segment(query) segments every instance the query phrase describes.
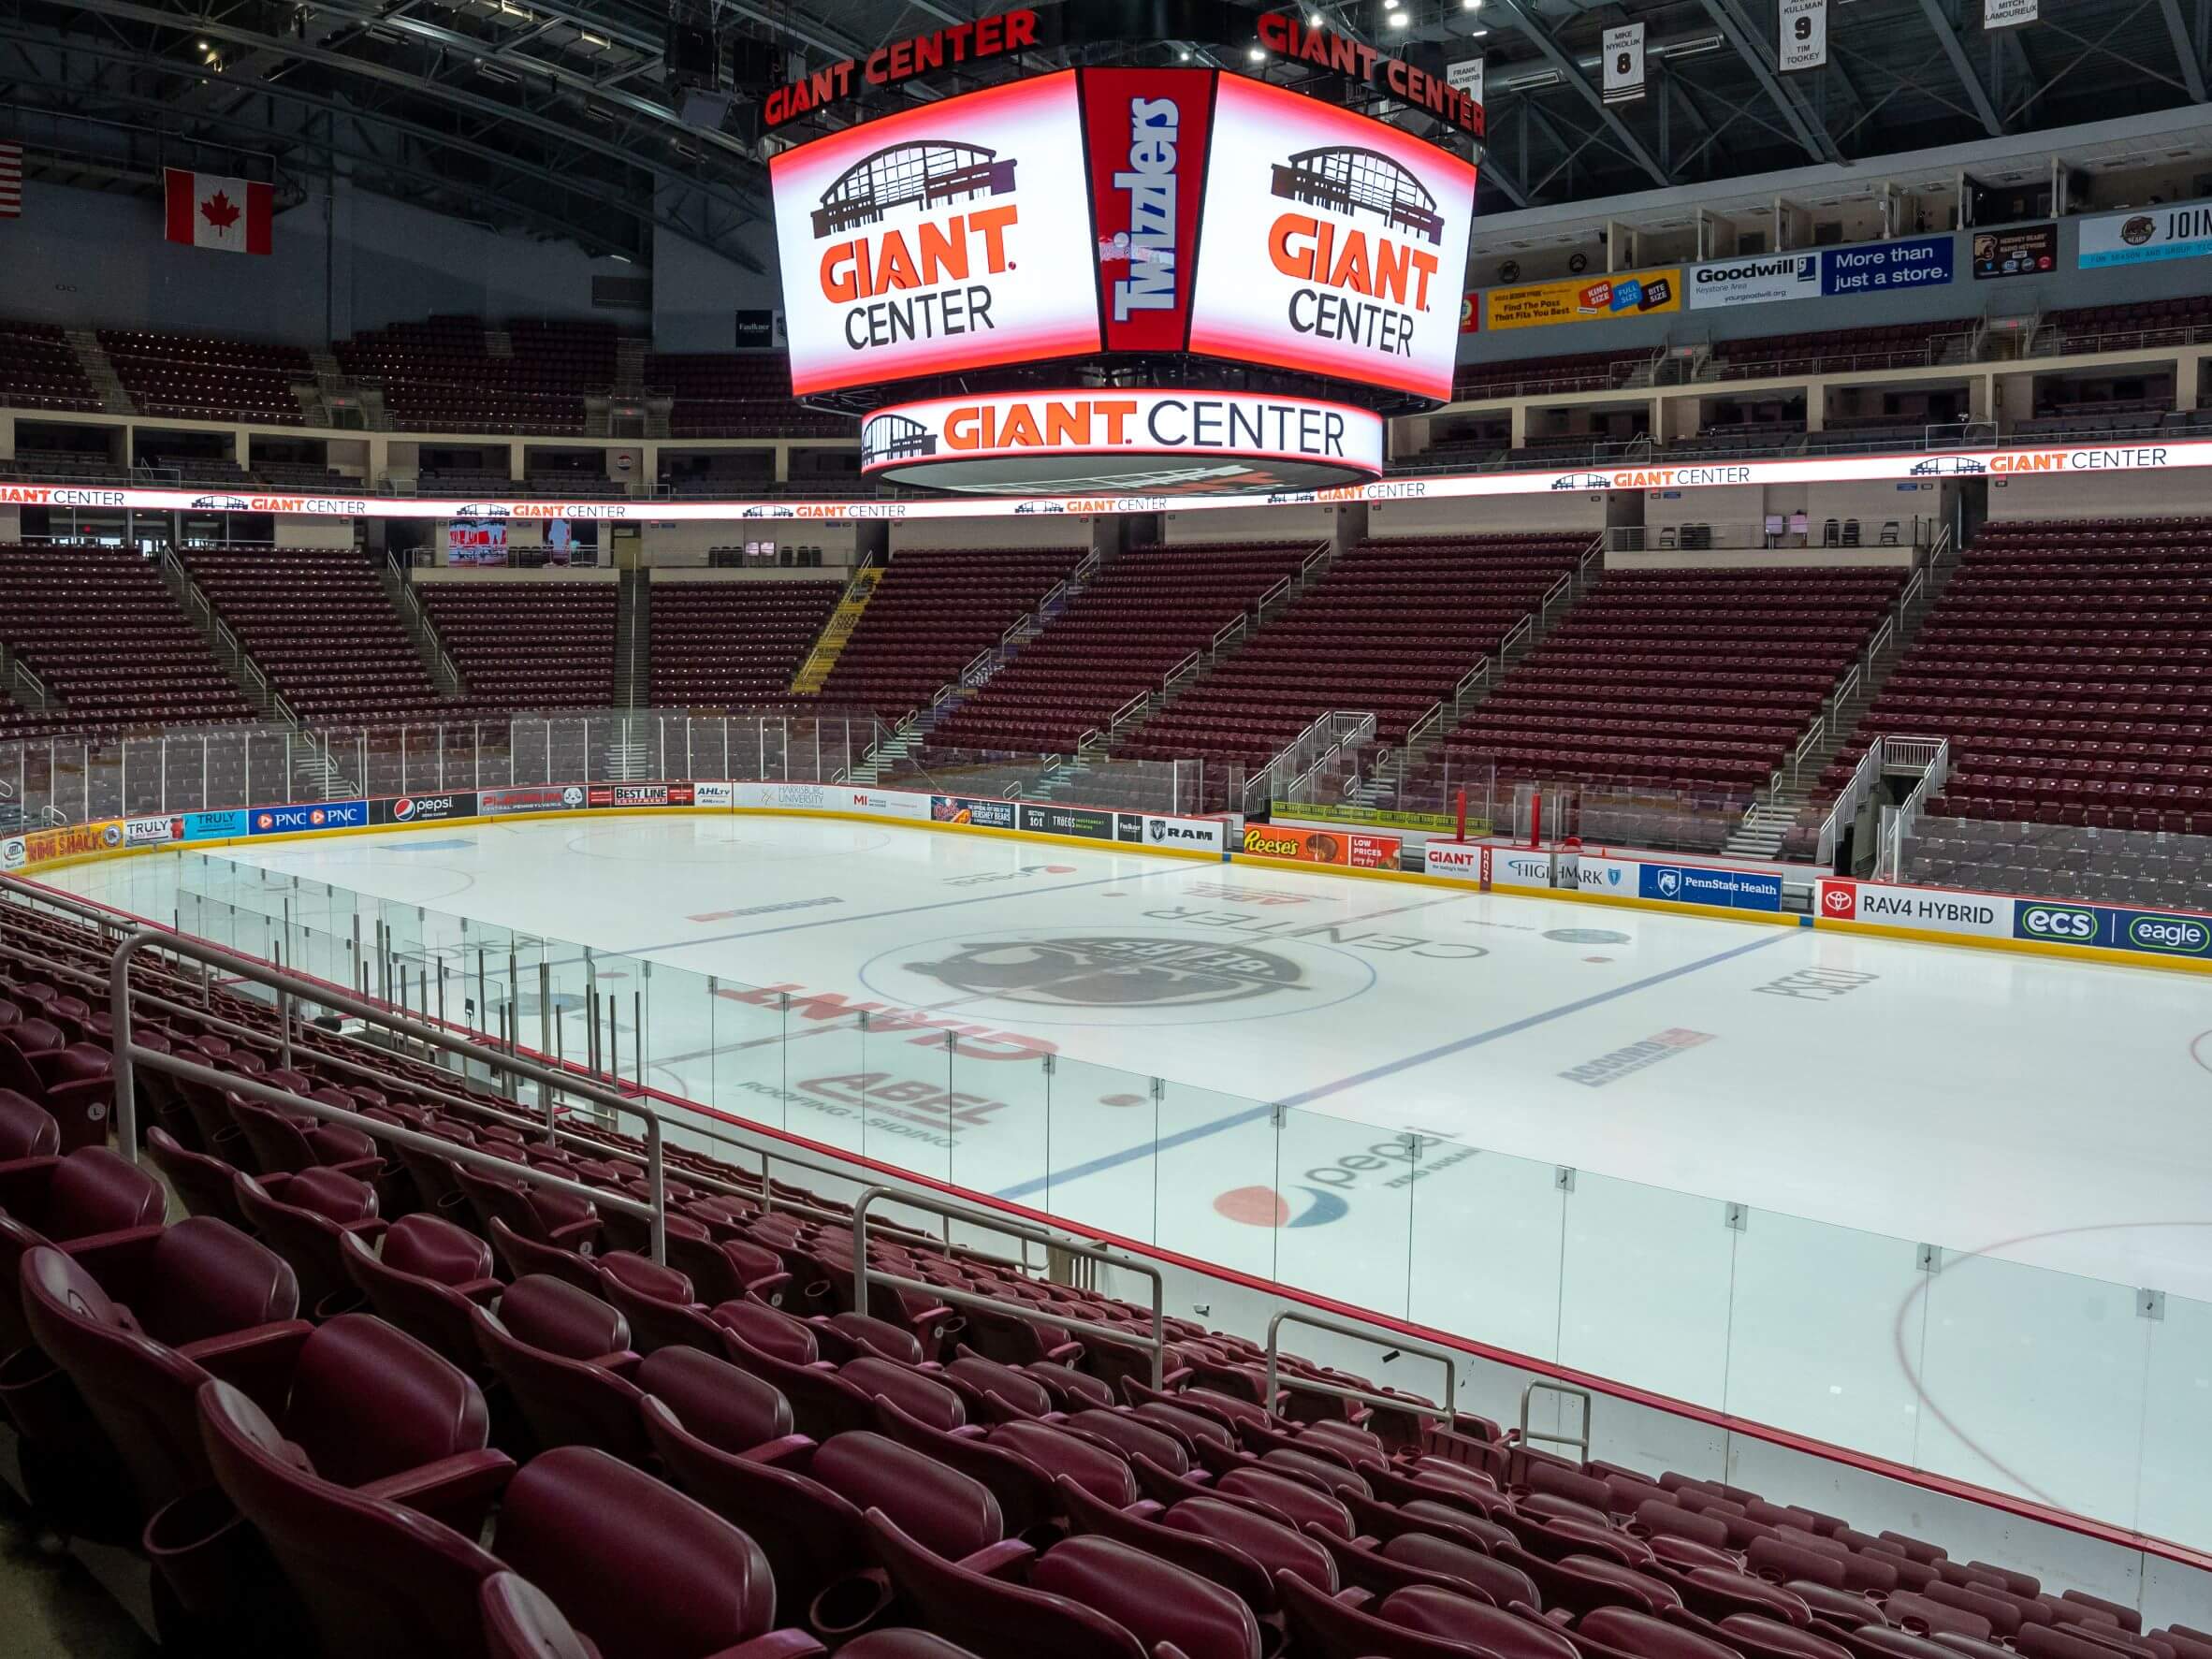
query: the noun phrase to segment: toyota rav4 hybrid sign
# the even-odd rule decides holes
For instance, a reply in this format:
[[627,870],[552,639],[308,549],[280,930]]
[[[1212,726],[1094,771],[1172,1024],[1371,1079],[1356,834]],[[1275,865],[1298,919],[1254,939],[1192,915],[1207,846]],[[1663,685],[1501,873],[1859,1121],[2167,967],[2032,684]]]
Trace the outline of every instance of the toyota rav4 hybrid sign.
[[1449,397],[1477,174],[1472,163],[1388,125],[1270,84],[1226,75],[1218,82],[1189,345],[1194,352],[1370,384],[1443,401]]
[[893,405],[870,414],[861,429],[864,473],[944,488],[992,491],[1016,490],[1144,491],[1166,495],[1207,489],[1298,489],[1378,475],[1383,464],[1383,421],[1370,411],[1317,400],[1225,391],[1062,391],[977,395]]
[[1074,71],[1067,71],[930,103],[785,151],[770,161],[793,392],[803,395],[943,371],[1093,352],[1100,346],[1083,138]]

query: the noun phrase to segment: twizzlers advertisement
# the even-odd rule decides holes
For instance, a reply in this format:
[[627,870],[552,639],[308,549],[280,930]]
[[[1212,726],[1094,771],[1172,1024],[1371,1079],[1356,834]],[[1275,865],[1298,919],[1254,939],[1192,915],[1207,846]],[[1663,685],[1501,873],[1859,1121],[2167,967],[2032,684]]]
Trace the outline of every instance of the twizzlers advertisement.
[[1082,92],[1096,226],[1105,344],[1112,351],[1179,351],[1184,348],[1198,243],[1200,210],[1204,185],[1215,78],[1209,69],[1099,69],[1084,72]]
[[770,163],[793,390],[799,396],[910,376],[1096,351],[1100,346],[1089,200],[1071,182],[1084,178],[1083,128],[1073,70],[936,101],[779,153]]
[[1477,181],[1474,164],[1390,126],[1264,82],[1224,74],[1218,82],[1189,350],[1215,357],[1270,364],[1446,400],[1449,396]]

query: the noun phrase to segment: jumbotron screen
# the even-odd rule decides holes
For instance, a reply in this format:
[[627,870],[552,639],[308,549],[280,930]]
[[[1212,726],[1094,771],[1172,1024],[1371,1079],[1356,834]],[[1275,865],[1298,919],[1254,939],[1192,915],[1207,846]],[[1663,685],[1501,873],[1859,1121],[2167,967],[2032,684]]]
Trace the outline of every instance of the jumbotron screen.
[[1208,69],[1074,69],[938,101],[795,147],[770,162],[794,394],[803,396],[1003,365],[1118,351],[1181,352],[1328,376],[1441,400],[1448,396],[1477,182],[1474,164],[1389,125],[1265,83]]

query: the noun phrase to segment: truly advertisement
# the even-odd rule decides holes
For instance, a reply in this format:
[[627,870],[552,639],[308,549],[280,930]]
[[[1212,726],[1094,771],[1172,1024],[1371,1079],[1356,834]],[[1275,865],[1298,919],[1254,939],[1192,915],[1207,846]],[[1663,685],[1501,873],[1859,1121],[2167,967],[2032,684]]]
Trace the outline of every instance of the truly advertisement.
[[248,815],[243,808],[190,812],[183,815],[183,839],[189,841],[236,838],[249,835]]
[[2161,205],[2137,211],[2088,217],[2080,221],[2077,263],[2082,269],[2212,255],[2212,200],[2175,205]]
[[1449,394],[1477,174],[1472,163],[1398,129],[1266,82],[1223,75],[1215,95],[1189,348],[1195,353],[1339,378],[1445,400]]
[[1110,841],[1116,839],[1116,815],[1111,811],[1092,808],[1026,804],[1019,807],[1019,828],[1027,833],[1058,835],[1087,839]]
[[184,839],[184,822],[182,815],[156,815],[123,821],[124,845],[128,849],[169,844]]
[[1016,828],[1016,808],[1014,803],[1007,800],[938,795],[932,797],[930,818],[936,822],[1011,830]]
[[1181,351],[1184,346],[1198,242],[1199,211],[1204,184],[1214,76],[1209,70],[1099,68],[1085,72],[1082,85],[1106,349],[1119,351]]
[[1097,351],[1100,337],[1089,199],[1073,182],[1084,178],[1083,128],[1072,70],[927,103],[785,151],[769,161],[793,392],[802,395],[909,377]]
[[253,835],[289,835],[362,826],[371,822],[369,804],[365,799],[253,808],[249,812],[249,829]]
[[1492,289],[1485,292],[1483,327],[1486,331],[1625,318],[1681,310],[1683,271],[1677,267]]
[[1399,837],[1365,834],[1355,831],[1326,831],[1270,823],[1245,825],[1241,849],[1247,855],[1359,868],[1397,868],[1402,843]]

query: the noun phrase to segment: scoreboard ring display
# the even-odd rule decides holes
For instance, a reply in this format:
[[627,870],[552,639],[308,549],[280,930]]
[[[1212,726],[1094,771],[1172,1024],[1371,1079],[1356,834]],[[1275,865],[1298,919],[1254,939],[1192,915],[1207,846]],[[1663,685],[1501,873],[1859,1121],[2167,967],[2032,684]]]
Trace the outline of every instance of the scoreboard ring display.
[[[1276,46],[1288,73],[1309,65],[1373,88],[1372,106],[1414,107],[1429,136],[1256,75],[1160,64],[1081,63],[906,107],[780,149],[769,161],[793,396],[857,417],[868,477],[980,493],[1172,493],[1186,489],[1281,491],[1362,482],[1381,473],[1384,416],[1435,407],[1449,399],[1475,206],[1477,106],[1440,111],[1406,102],[1448,92],[1440,78],[1269,15],[1237,14],[1240,27]],[[898,43],[778,90],[779,113],[836,100],[842,87],[913,76],[955,51],[934,36]],[[979,20],[962,37],[971,68],[991,45],[1064,37],[1089,8],[1071,7]],[[1022,76],[1022,51],[989,59],[998,74]]]

